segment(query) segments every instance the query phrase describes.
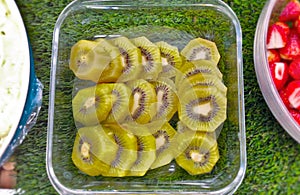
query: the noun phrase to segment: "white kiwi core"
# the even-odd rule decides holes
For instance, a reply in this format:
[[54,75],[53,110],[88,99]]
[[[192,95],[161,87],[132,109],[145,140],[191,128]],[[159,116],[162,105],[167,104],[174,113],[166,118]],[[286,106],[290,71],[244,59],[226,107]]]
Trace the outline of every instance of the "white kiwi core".
[[81,151],[80,151],[82,156],[83,156],[84,159],[89,159],[90,157],[89,153],[90,151],[90,145],[86,142],[84,142],[81,147]]
[[156,149],[158,149],[164,145],[166,140],[165,139],[163,135],[160,135],[160,136],[156,138]]
[[139,107],[139,106],[141,95],[140,93],[135,93],[133,97],[134,100],[132,108],[132,115]]
[[199,151],[191,151],[190,154],[191,159],[195,162],[203,162],[205,157],[203,154],[199,153]]
[[91,108],[93,106],[95,106],[96,101],[94,97],[91,97],[89,98],[85,101],[84,106],[86,109]]
[[212,107],[210,103],[211,102],[206,102],[199,104],[193,107],[193,111],[194,113],[203,115],[208,116],[211,111],[212,111]]

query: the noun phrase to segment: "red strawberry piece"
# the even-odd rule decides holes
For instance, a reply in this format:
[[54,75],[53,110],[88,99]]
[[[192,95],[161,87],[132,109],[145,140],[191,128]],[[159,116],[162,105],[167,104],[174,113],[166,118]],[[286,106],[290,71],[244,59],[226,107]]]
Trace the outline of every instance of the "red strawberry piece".
[[286,92],[287,94],[290,107],[295,109],[300,110],[300,80],[293,80],[287,85]]
[[281,60],[279,53],[276,49],[269,49],[268,51],[267,49],[267,53],[268,61],[269,63],[280,62]]
[[282,48],[286,45],[289,33],[290,33],[290,30],[288,25],[282,22],[277,22],[269,26],[267,36],[267,49],[275,49]]
[[281,98],[282,101],[287,108],[290,108],[288,97],[287,93],[286,88],[281,88],[283,89],[279,90],[279,94]]
[[283,59],[288,60],[292,60],[296,58],[300,55],[300,38],[297,32],[295,31],[291,31],[286,43],[285,47],[279,49],[280,57]]
[[288,79],[288,65],[284,62],[276,62],[274,63],[270,63],[269,65],[272,78],[277,89],[278,90],[279,90],[284,86]]
[[300,15],[295,21],[293,25],[294,25],[294,27],[299,34],[300,32]]
[[279,17],[279,21],[285,22],[288,21],[296,20],[300,14],[300,2],[299,4],[298,0],[291,0],[284,8],[280,14]]
[[291,115],[298,124],[300,125],[300,112],[297,110],[293,109],[289,109],[289,111]]
[[297,58],[290,63],[288,72],[291,77],[296,80],[300,80],[300,58]]

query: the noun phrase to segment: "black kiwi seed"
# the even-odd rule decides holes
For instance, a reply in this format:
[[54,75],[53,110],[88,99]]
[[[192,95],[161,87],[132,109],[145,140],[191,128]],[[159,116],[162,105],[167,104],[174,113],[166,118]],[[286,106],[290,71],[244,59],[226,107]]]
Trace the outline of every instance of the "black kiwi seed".
[[132,114],[132,117],[135,121],[138,118],[145,109],[145,99],[147,95],[143,89],[139,88],[135,88],[133,92],[133,94],[137,93],[141,94],[141,96],[138,109]]

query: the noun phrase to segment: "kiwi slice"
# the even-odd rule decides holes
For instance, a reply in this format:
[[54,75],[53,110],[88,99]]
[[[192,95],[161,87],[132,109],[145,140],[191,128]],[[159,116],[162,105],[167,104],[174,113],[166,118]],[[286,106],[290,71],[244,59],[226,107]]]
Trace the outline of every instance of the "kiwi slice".
[[128,85],[131,90],[130,102],[129,106],[130,114],[129,118],[138,123],[143,124],[148,123],[151,119],[153,115],[154,111],[152,108],[156,100],[156,95],[155,90],[152,84],[151,84],[147,81],[143,79],[139,79],[137,80],[127,82],[127,87]]
[[151,169],[154,169],[165,165],[171,162],[173,159],[174,158],[171,152],[172,148],[170,148],[170,143],[175,135],[176,134],[176,130],[168,123],[165,123],[165,125],[158,129],[153,135],[155,137],[156,141],[156,158],[152,165],[151,164]]
[[127,82],[127,81],[136,79],[141,71],[142,67],[142,58],[140,49],[139,49],[127,38],[123,36],[119,37],[111,40],[114,45],[119,48],[121,54],[122,64],[124,68],[123,69],[122,73],[118,79],[118,82]]
[[134,121],[126,121],[126,120],[123,122],[118,124],[123,128],[123,129],[137,136],[142,136],[151,135],[159,128],[163,126],[166,122],[166,120],[164,119],[159,119],[154,121],[153,121],[143,124],[138,123]]
[[140,74],[140,78],[142,78],[148,80],[155,80],[158,76],[162,69],[161,57],[159,48],[153,43],[146,38],[147,37],[141,36],[143,37],[138,37],[131,40],[134,45],[140,49],[142,57],[142,71]]
[[176,88],[174,82],[170,79],[164,78],[162,78],[154,82],[151,83],[154,87],[156,94],[157,101],[156,102],[156,106],[155,111],[156,109],[156,114],[154,115],[152,120],[164,119],[168,122],[173,116],[177,110],[178,99],[177,97]]
[[175,82],[176,87],[179,88],[180,85],[182,84],[183,80],[189,77],[196,75],[205,77],[207,75],[215,76],[221,80],[223,76],[217,66],[214,66],[213,62],[205,60],[197,60],[199,61],[191,62],[185,62],[184,64],[179,70],[176,75]]
[[227,88],[221,80],[217,77],[213,75],[209,75],[195,74],[183,80],[182,81],[181,85],[179,85],[178,94],[184,94],[187,88],[188,89],[194,87],[216,87],[218,91],[220,91],[225,97],[227,93]]
[[201,38],[197,38],[192,40],[182,49],[181,53],[182,57],[183,55],[184,61],[206,60],[213,62],[216,66],[218,64],[220,57],[217,47],[215,43],[209,40]]
[[136,137],[132,134],[127,132],[117,125],[104,125],[103,128],[106,134],[118,147],[117,154],[115,158],[109,165],[110,168],[105,172],[101,172],[103,176],[116,177],[122,177],[126,176],[129,170],[133,165],[137,159],[137,141]]
[[195,87],[190,89],[182,96],[180,96],[180,104],[178,108],[178,114],[181,121],[191,129],[193,130],[209,132],[215,131],[226,119],[226,109],[227,99],[214,87],[209,87],[203,88]]
[[96,83],[101,82],[113,82],[117,80],[121,74],[123,69],[121,62],[121,55],[117,47],[115,47],[107,42],[108,41],[104,40],[98,41],[82,40],[78,41],[75,45],[72,46],[71,50],[69,67],[79,79],[86,80],[90,80]]
[[110,63],[106,66],[105,66],[103,71],[102,72],[99,76],[97,83],[104,83],[115,82],[118,80],[122,73],[124,69],[122,62],[122,56],[119,50],[120,49],[109,42],[109,41],[105,39],[102,39],[97,41],[99,45],[99,47],[102,47],[107,53],[111,58],[111,59]]
[[70,56],[70,61],[69,66],[70,68],[79,79],[86,80],[91,80],[95,82],[98,82],[99,76],[103,71],[106,66],[111,62],[111,58],[104,49],[103,47],[99,47],[98,43],[94,41],[85,40],[81,40],[72,46]]
[[112,107],[112,100],[111,96],[96,85],[86,88],[84,88],[78,91],[74,98],[73,97],[72,102],[73,116],[75,121],[80,123],[85,126],[90,126],[98,124],[106,119]]
[[156,158],[156,142],[155,138],[151,135],[147,135],[149,136],[137,136],[137,158],[134,164],[130,169],[130,170],[127,175],[130,176],[144,176],[149,169]]
[[117,156],[118,146],[111,141],[107,136],[103,130],[102,126],[98,125],[99,126],[95,126],[85,127],[78,129],[74,143],[72,153],[72,160],[74,164],[78,169],[87,174],[91,176],[96,176],[101,174],[106,171],[108,167],[104,165],[111,163],[115,158]]
[[219,159],[219,153],[218,148],[217,141],[210,136],[206,136],[206,134],[205,133],[197,132],[194,137],[192,141],[185,151],[181,154],[175,159],[177,164],[184,169],[191,175],[198,175],[211,172],[215,165]]
[[109,95],[112,101],[112,107],[105,121],[105,123],[120,123],[124,121],[126,116],[128,116],[129,112],[129,98],[131,94],[131,92],[129,88],[123,83],[101,83],[103,84],[98,84],[98,88],[102,93],[107,94]]
[[179,52],[177,47],[171,45],[166,42],[162,41],[155,43],[158,47],[160,51],[162,64],[162,71],[159,75],[159,77],[168,78],[174,77],[176,74],[176,69],[178,69],[180,68],[182,64],[182,60]]

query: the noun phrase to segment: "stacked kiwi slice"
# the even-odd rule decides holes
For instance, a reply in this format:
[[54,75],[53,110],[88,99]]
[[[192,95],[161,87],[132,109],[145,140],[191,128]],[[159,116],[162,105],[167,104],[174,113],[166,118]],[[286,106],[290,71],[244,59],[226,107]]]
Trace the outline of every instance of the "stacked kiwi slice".
[[[143,176],[149,171],[169,164],[173,161],[191,175],[197,175],[211,172],[219,158],[216,131],[221,129],[223,123],[226,119],[227,89],[222,80],[222,74],[218,68],[220,57],[216,44],[211,41],[201,38],[196,38],[190,41],[181,51],[175,46],[164,41],[152,42],[144,36],[130,39],[124,36],[110,38],[102,38],[94,40],[81,40],[74,44],[71,49],[69,66],[79,81],[90,83],[85,87],[80,86],[80,90],[76,90],[72,102],[73,115],[77,130],[73,146],[72,159],[75,166],[84,173],[93,176],[101,175],[108,177]],[[73,88],[78,89],[78,85]]]

